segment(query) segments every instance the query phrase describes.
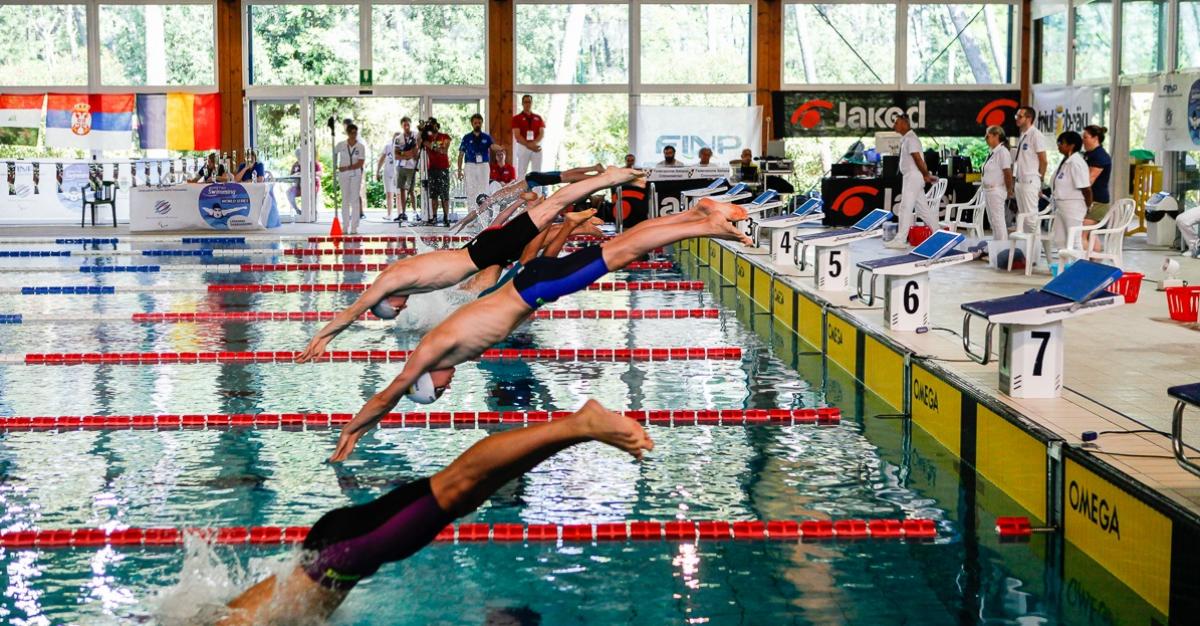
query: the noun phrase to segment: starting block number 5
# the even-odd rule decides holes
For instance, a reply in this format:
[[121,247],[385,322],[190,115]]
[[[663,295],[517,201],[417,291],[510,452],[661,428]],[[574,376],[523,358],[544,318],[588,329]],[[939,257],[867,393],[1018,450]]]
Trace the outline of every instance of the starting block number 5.
[[818,291],[847,291],[849,287],[849,273],[845,267],[848,260],[848,246],[818,248],[816,268],[816,282]]

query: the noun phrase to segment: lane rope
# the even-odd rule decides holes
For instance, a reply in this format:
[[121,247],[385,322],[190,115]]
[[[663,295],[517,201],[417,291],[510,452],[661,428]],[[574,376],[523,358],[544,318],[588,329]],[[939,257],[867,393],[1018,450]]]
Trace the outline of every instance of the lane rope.
[[[157,265],[108,265],[0,267],[0,272],[43,273],[56,273],[76,271],[85,273],[194,272],[234,273],[276,272],[309,272],[324,271],[347,272],[377,272],[386,269],[391,263],[276,263],[268,264],[248,263],[244,264],[224,263],[180,263]],[[642,261],[632,263],[619,271],[670,270],[674,269],[674,263],[667,261]]]
[[[343,426],[352,419],[354,413],[259,413],[255,414],[182,414],[86,416],[15,416],[0,418],[0,431],[24,431],[127,430],[134,429],[167,430],[194,429],[204,430],[301,428],[317,430]],[[723,409],[627,410],[620,413],[643,424],[672,427],[689,426],[742,426],[765,425],[784,426],[807,425],[831,426],[841,424],[842,414],[838,407],[794,409]],[[487,426],[520,426],[564,419],[572,415],[571,411],[458,411],[454,412],[396,412],[385,414],[379,425],[385,428],[442,428],[475,429]]]
[[[262,235],[249,234],[238,236],[194,236],[176,237],[156,235],[130,235],[119,237],[80,237],[74,238],[52,237],[12,237],[0,238],[0,243],[18,244],[69,245],[108,245],[122,243],[166,243],[210,245],[219,244],[242,244],[266,242],[307,242],[311,243],[370,242],[402,242],[413,243],[417,237],[400,235],[348,235],[339,237],[300,235]],[[466,242],[472,237],[429,234],[419,236],[423,242]],[[572,235],[569,240],[591,242],[602,241],[613,238],[611,236],[598,237],[594,235]]]
[[[285,293],[333,292],[363,292],[369,287],[370,283],[297,283],[289,284],[223,283],[222,284],[105,286],[87,285],[0,287],[0,294],[11,295],[109,295],[120,293]],[[705,291],[703,281],[607,281],[590,284],[584,291]]]
[[[498,543],[676,541],[785,541],[860,540],[864,539],[926,541],[938,538],[937,524],[933,519],[911,518],[907,519],[883,519],[731,521],[715,520],[633,521],[593,524],[458,523],[447,526],[434,540],[440,543]],[[301,543],[311,528],[303,526],[233,526],[201,528],[129,528],[110,530],[97,528],[18,530],[0,533],[0,546],[11,549],[116,546],[182,546],[184,534],[195,534],[210,543],[225,545],[289,545]]]
[[[64,315],[60,314],[0,314],[0,324],[129,322],[138,323],[252,322],[326,322],[331,320],[339,313],[335,311],[218,311],[214,312],[148,312],[125,314]],[[720,310],[714,308],[680,309],[538,309],[533,312],[532,319],[536,321],[575,319],[598,320],[665,320],[688,319],[720,319]],[[359,321],[383,322],[369,313],[358,317]]]

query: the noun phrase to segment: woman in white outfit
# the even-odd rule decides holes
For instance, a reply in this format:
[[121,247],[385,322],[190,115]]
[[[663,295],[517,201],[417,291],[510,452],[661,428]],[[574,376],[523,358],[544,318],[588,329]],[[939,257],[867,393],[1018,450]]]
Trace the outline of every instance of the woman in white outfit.
[[[381,180],[385,191],[385,199],[386,219],[390,221],[393,207],[397,202],[399,190],[397,183],[396,155],[399,151],[401,133],[397,132],[390,141],[386,144],[377,161],[375,170],[376,178]],[[398,207],[397,214],[402,211]]]
[[1060,248],[1065,246],[1067,234],[1071,227],[1082,226],[1083,220],[1092,201],[1091,180],[1088,167],[1082,153],[1083,141],[1078,132],[1068,131],[1061,134],[1057,139],[1058,150],[1064,157],[1055,174],[1052,183],[1052,195],[1055,205],[1056,216],[1054,229],[1055,241]]
[[338,143],[335,149],[335,167],[341,192],[341,217],[346,234],[357,234],[362,207],[362,199],[363,177],[368,147],[358,140],[358,127],[353,123],[346,125],[347,140]]
[[1012,156],[1006,141],[1007,137],[1002,127],[994,125],[987,129],[985,139],[991,150],[982,170],[982,183],[986,210],[993,233],[992,239],[998,241],[1007,240],[1008,236],[1006,209],[1007,201],[1014,196],[1014,180],[1012,170]]

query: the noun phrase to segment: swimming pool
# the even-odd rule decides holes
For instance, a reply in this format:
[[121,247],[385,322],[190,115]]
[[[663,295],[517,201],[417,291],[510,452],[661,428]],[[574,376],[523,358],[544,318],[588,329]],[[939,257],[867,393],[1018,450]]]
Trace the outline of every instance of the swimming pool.
[[[1084,558],[1046,535],[1022,544],[1001,544],[990,528],[995,515],[1015,514],[1012,503],[862,386],[700,268],[713,290],[588,291],[562,300],[554,309],[636,310],[721,308],[720,316],[664,320],[552,319],[529,322],[501,348],[621,349],[740,346],[742,358],[621,362],[485,361],[462,366],[437,411],[573,410],[590,396],[617,410],[841,407],[839,425],[648,426],[658,446],[641,465],[598,444],[571,449],[505,489],[464,522],[588,525],[643,520],[776,520],[928,518],[937,524],[936,540],[765,541],[722,539],[692,541],[436,543],[401,564],[388,565],[358,588],[332,619],[338,624],[482,624],[499,609],[529,607],[546,624],[777,624],[1122,623],[1105,599],[1122,592],[1115,582],[1062,580],[1062,560]],[[368,435],[350,460],[338,467],[323,464],[337,437],[336,428],[267,427],[6,432],[0,437],[0,530],[144,527],[306,526],[330,508],[375,498],[393,484],[433,473],[492,428],[387,428]],[[0,325],[2,353],[183,353],[300,350],[319,322],[131,322],[131,314],[148,312],[333,311],[354,299],[354,293],[209,293],[205,285],[361,282],[373,272],[166,272],[171,264],[274,262],[259,243],[248,256],[125,258],[103,256],[0,259],[0,266],[35,265],[48,271],[0,273],[0,314],[22,313],[22,323]],[[255,363],[0,365],[0,414],[21,416],[353,412],[400,369],[395,363],[349,361],[317,364]],[[0,617],[13,624],[152,622],[189,623],[192,604],[220,602],[294,553],[290,547],[217,546],[110,548],[5,549]],[[453,302],[433,295],[417,298],[401,323],[365,322],[338,337],[333,350],[407,350]],[[18,295],[16,287],[114,285],[112,295]],[[689,277],[672,270],[622,272],[606,280],[679,281]],[[83,273],[79,264],[157,264],[161,271]],[[118,245],[4,245],[10,250],[126,250]],[[194,251],[206,246],[157,243],[138,247]],[[422,410],[403,401],[397,411]]]

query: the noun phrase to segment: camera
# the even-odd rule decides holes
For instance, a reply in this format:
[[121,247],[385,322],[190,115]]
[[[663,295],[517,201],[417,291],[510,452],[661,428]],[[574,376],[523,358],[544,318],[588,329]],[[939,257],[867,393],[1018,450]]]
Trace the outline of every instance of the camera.
[[437,133],[440,126],[436,118],[432,117],[422,120],[418,120],[417,125],[418,134],[420,135],[423,141],[431,141]]

